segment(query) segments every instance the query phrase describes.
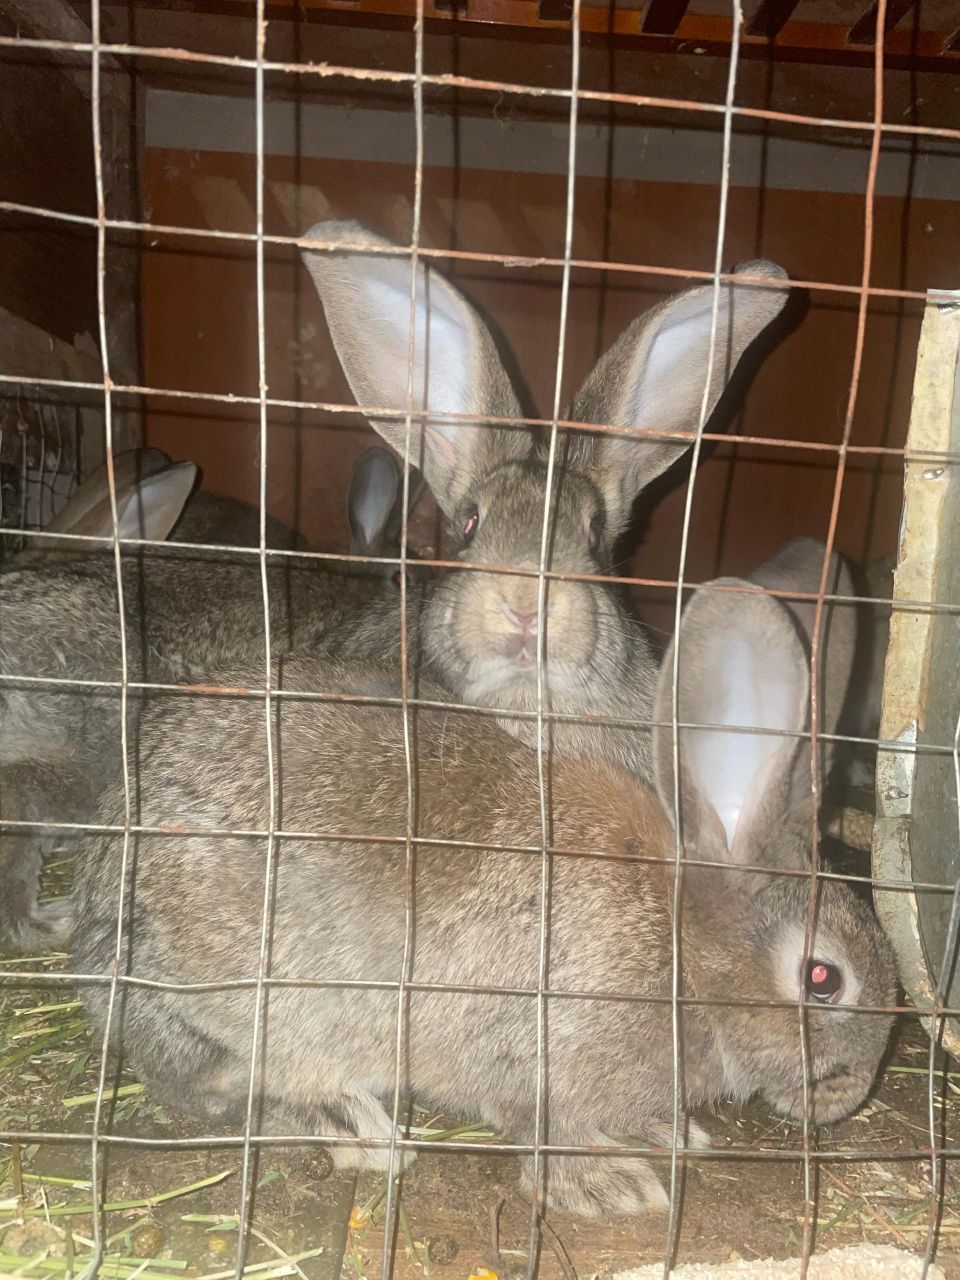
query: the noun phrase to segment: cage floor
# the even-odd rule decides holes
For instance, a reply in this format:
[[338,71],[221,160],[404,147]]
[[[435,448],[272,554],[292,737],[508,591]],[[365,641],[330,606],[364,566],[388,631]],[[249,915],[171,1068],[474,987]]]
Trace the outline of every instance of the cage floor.
[[[112,1149],[106,1154],[103,1196],[108,1260],[102,1273],[122,1279],[233,1275],[240,1169],[237,1149]],[[461,1280],[485,1265],[506,1278],[525,1270],[530,1210],[520,1194],[516,1158],[482,1152],[488,1131],[474,1125],[477,1154],[422,1153],[403,1175],[395,1263],[398,1280]],[[380,1274],[384,1177],[336,1174],[324,1152],[264,1152],[257,1166],[248,1269],[257,1280],[298,1273],[309,1280],[352,1280]],[[0,1126],[35,1131],[89,1132],[99,1058],[91,1032],[73,995],[61,988],[0,986]],[[803,1169],[798,1161],[731,1159],[692,1160],[685,1186],[678,1258],[686,1262],[797,1255],[802,1237]],[[86,1143],[0,1148],[0,1272],[37,1276],[69,1276],[90,1252],[90,1148]],[[929,1162],[908,1159],[838,1161],[824,1166],[819,1181],[819,1249],[865,1240],[924,1249],[932,1208]],[[928,1143],[927,1047],[917,1024],[904,1024],[877,1093],[860,1113],[820,1136],[833,1150],[899,1153]],[[663,1256],[665,1219],[590,1221],[553,1214],[543,1244],[540,1273],[544,1278],[603,1275]],[[761,1106],[722,1106],[701,1117],[718,1148],[800,1150],[800,1134]],[[197,1136],[201,1129],[156,1107],[131,1075],[122,1077],[112,1109],[112,1131],[162,1138]],[[948,1276],[960,1277],[960,1180],[947,1166],[937,1258]],[[942,1061],[934,1082],[940,1141],[954,1146],[960,1125],[960,1075]],[[416,1114],[416,1124],[435,1133],[457,1123],[457,1118]]]

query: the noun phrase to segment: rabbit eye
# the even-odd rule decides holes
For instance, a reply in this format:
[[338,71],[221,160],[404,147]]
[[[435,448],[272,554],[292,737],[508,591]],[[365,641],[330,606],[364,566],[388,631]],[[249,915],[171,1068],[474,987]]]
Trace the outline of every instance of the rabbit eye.
[[839,992],[842,985],[842,974],[837,967],[823,961],[812,959],[808,962],[806,972],[805,987],[808,994],[815,1000],[826,1003],[831,1001]]
[[590,522],[588,529],[588,545],[590,550],[594,552],[599,548],[602,532],[602,522],[599,516],[595,516]]
[[480,518],[478,509],[472,506],[463,527],[463,537],[466,544],[472,542],[478,527]]

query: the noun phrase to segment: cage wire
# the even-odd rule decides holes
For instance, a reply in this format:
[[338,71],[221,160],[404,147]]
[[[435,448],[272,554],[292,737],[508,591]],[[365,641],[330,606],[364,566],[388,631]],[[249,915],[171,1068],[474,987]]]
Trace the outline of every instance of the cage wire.
[[62,391],[41,389],[21,383],[7,387],[0,403],[0,527],[7,532],[0,547],[0,557],[9,554],[22,539],[15,536],[26,530],[41,529],[59,512],[76,486],[80,468],[80,454],[83,435],[83,413],[79,406],[70,404]]
[[[90,41],[0,36],[0,47],[88,56],[97,215],[93,217],[0,200],[0,210],[96,228],[97,303],[103,377],[100,383],[2,373],[3,384],[55,393],[101,391],[113,539],[59,533],[79,545],[111,546],[115,573],[121,658],[120,681],[15,676],[23,686],[115,689],[120,693],[123,800],[123,824],[1,822],[5,830],[32,828],[123,835],[113,972],[109,975],[0,969],[4,981],[45,985],[106,984],[110,994],[90,1133],[0,1131],[2,1142],[89,1144],[94,1254],[83,1274],[96,1275],[105,1256],[102,1152],[109,1147],[200,1149],[212,1145],[240,1150],[241,1170],[235,1274],[241,1277],[247,1264],[254,1156],[258,1150],[287,1146],[384,1146],[384,1139],[340,1135],[264,1135],[256,1132],[255,1113],[265,997],[272,987],[379,989],[396,994],[395,1052],[381,1272],[392,1275],[399,1205],[396,1178],[404,1150],[475,1150],[456,1138],[428,1142],[401,1132],[408,1002],[418,992],[489,993],[536,1001],[536,1104],[533,1142],[494,1141],[484,1150],[533,1157],[536,1188],[530,1211],[527,1276],[537,1271],[545,1170],[551,1155],[624,1155],[623,1148],[572,1147],[549,1142],[545,1080],[549,1065],[547,999],[610,999],[609,994],[556,989],[547,982],[551,867],[556,858],[610,858],[609,852],[558,847],[550,839],[545,726],[579,718],[545,709],[546,595],[551,580],[672,587],[676,641],[673,652],[671,712],[675,846],[673,858],[625,852],[624,860],[662,866],[672,875],[672,965],[669,997],[623,993],[615,998],[670,1007],[674,1098],[669,1151],[669,1204],[662,1257],[666,1276],[675,1259],[683,1210],[683,1165],[694,1153],[697,1160],[798,1160],[803,1173],[802,1275],[814,1253],[820,1168],[828,1161],[929,1160],[932,1191],[923,1260],[924,1277],[935,1256],[944,1192],[944,1166],[960,1152],[940,1139],[935,1095],[937,1030],[960,1010],[949,1007],[948,984],[960,926],[960,883],[916,882],[910,887],[952,895],[948,940],[932,1007],[850,1005],[851,1011],[929,1016],[932,1023],[927,1066],[928,1144],[898,1150],[821,1146],[812,1133],[810,1049],[804,992],[796,1005],[804,1067],[804,1110],[800,1151],[736,1148],[692,1150],[683,1141],[682,1018],[689,1005],[783,1007],[784,1002],[690,997],[684,993],[679,914],[688,869],[725,864],[684,854],[679,729],[711,727],[682,720],[679,713],[680,621],[687,583],[687,555],[702,446],[728,436],[706,431],[721,286],[733,278],[723,270],[734,120],[747,119],[861,133],[869,137],[860,284],[799,280],[790,285],[857,297],[856,338],[840,443],[737,436],[738,443],[836,453],[836,469],[822,570],[816,594],[752,587],[775,598],[813,602],[809,732],[812,773],[813,866],[809,872],[744,865],[740,872],[804,877],[810,881],[803,957],[810,960],[818,883],[833,879],[868,885],[876,892],[903,891],[900,883],[828,870],[818,864],[821,783],[817,751],[823,742],[890,748],[892,743],[821,730],[818,700],[821,621],[825,607],[835,603],[886,603],[866,597],[830,594],[828,583],[846,469],[855,455],[917,459],[908,449],[851,442],[870,298],[934,300],[947,295],[871,285],[877,172],[884,135],[960,141],[960,129],[887,122],[884,117],[882,36],[874,42],[872,119],[842,120],[736,105],[742,14],[739,0],[730,0],[732,28],[725,101],[714,103],[584,89],[580,84],[580,0],[573,0],[569,90],[424,71],[424,5],[417,0],[413,70],[406,72],[267,60],[265,0],[256,0],[255,49],[245,58],[103,41],[99,0],[92,0]],[[539,559],[536,569],[423,558],[424,569],[524,575],[537,581],[536,709],[509,714],[536,727],[540,844],[508,846],[422,837],[416,831],[412,708],[434,709],[484,717],[504,715],[500,709],[416,697],[411,691],[407,577],[410,466],[404,466],[399,557],[358,556],[268,548],[266,530],[270,411],[282,408],[353,414],[357,405],[270,397],[267,374],[264,263],[268,245],[335,252],[341,241],[267,234],[264,224],[264,79],[267,72],[358,82],[391,82],[410,86],[415,143],[411,243],[398,252],[411,260],[406,405],[359,405],[364,416],[403,422],[406,464],[412,461],[412,431],[427,415],[414,407],[417,264],[447,261],[510,265],[518,260],[493,253],[421,245],[425,86],[482,90],[530,98],[556,98],[569,101],[563,256],[524,259],[525,265],[559,269],[561,283],[552,412],[546,419],[431,413],[436,420],[548,430],[549,445]],[[204,689],[202,697],[242,697],[263,702],[269,809],[266,829],[202,828],[206,838],[245,836],[266,840],[257,971],[251,978],[215,983],[169,983],[121,973],[126,875],[132,837],[168,830],[133,821],[128,698],[146,691],[182,693],[185,686],[130,678],[124,610],[122,549],[162,545],[149,539],[120,538],[113,459],[114,397],[130,393],[254,407],[258,416],[260,545],[202,544],[230,555],[257,557],[262,595],[265,657],[263,687]],[[618,427],[565,420],[561,404],[571,272],[574,268],[704,281],[712,286],[709,352],[696,432],[662,434],[692,443],[675,579],[558,572],[549,567],[550,506],[560,432],[618,433]],[[111,218],[105,198],[101,128],[101,75],[106,54],[125,63],[138,59],[248,70],[253,78],[256,123],[256,228],[254,234]],[[247,396],[115,383],[111,377],[105,282],[109,233],[131,232],[254,244],[259,394]],[[573,257],[578,108],[585,101],[721,116],[722,146],[713,270],[707,271]],[[251,990],[254,998],[244,1124],[240,1135],[160,1138],[113,1133],[106,1117],[108,1064],[117,999],[125,986],[173,992]],[[276,978],[269,975],[270,907],[280,842],[291,839],[396,845],[404,856],[404,939],[402,965],[396,980]],[[274,688],[268,564],[285,556],[324,562],[391,564],[400,568],[400,694],[397,698]],[[410,967],[415,908],[413,869],[416,848],[453,845],[462,848],[527,854],[540,865],[538,973],[535,988],[415,981]],[[402,716],[406,789],[405,832],[400,836],[284,831],[277,824],[277,789],[282,768],[275,737],[275,710],[287,699],[399,707]],[[952,744],[916,744],[913,750],[951,756],[960,820],[960,720]],[[591,723],[649,730],[650,721],[593,715]],[[899,608],[959,612],[958,607],[922,601],[897,601]],[[876,31],[884,32],[888,0],[877,0]],[[397,249],[350,243],[352,251],[398,254]],[[775,278],[740,277],[759,287],[778,287]],[[635,1147],[633,1155],[663,1155],[662,1148]],[[943,452],[929,459],[960,462],[960,456]],[[26,536],[42,547],[41,529]],[[746,590],[726,583],[718,591]]]

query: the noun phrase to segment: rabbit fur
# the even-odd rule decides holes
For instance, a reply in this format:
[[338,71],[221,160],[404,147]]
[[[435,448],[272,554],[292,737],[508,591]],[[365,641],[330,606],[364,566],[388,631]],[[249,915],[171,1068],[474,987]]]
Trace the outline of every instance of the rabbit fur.
[[[539,568],[548,456],[543,440],[526,428],[451,422],[449,414],[520,418],[521,409],[490,332],[474,308],[442,275],[421,261],[417,268],[416,332],[411,409],[437,416],[411,420],[409,459],[418,466],[448,520],[464,563],[534,570]],[[596,365],[574,401],[568,417],[588,425],[607,424],[614,433],[564,432],[558,434],[547,569],[590,575],[609,573],[615,543],[626,527],[636,495],[686,451],[691,440],[657,440],[656,432],[696,432],[705,389],[714,291],[711,283],[672,296],[634,322]],[[538,579],[534,576],[445,573],[406,614],[424,672],[464,702],[522,714],[502,723],[529,745],[536,740]],[[399,416],[371,418],[378,433],[405,457],[411,276],[409,258],[348,248],[336,251],[304,250],[304,259],[319,292],[334,345],[358,405],[399,409]],[[648,722],[657,664],[649,642],[608,585],[550,579],[545,593],[544,711]],[[738,266],[739,273],[775,277],[783,286],[725,285],[719,290],[716,349],[706,411],[711,413],[745,350],[783,309],[789,290],[782,268],[763,260]],[[649,730],[554,721],[545,728],[552,747],[644,772],[649,769]],[[399,601],[387,598],[343,630],[332,630],[326,645],[351,661],[395,659],[399,650]],[[307,236],[354,246],[397,247],[355,222],[325,222],[315,225]]]
[[[120,688],[72,688],[16,682],[17,677],[121,682],[122,660],[113,551],[76,553],[57,540],[47,557],[0,575],[0,667],[8,678],[0,688],[0,811],[5,819],[40,824],[88,821],[101,785],[122,770]],[[254,557],[166,547],[123,554],[124,602],[128,677],[131,682],[209,683],[227,662],[265,663],[265,642],[260,564]],[[214,495],[194,495],[183,513],[197,472],[191,463],[151,469],[149,455],[134,474],[129,458],[117,468],[130,483],[117,494],[120,537],[163,539],[173,529],[185,540],[259,541],[254,508]],[[397,593],[389,577],[370,578],[325,571],[309,560],[284,559],[268,567],[272,650],[282,653],[296,641],[317,644],[325,628],[368,605],[381,592]],[[0,833],[0,941],[18,947],[54,945],[68,938],[72,914],[67,901],[37,906],[43,842],[30,830],[7,828]],[[79,495],[86,506],[75,523],[66,514],[57,527],[62,531],[82,531],[98,536],[112,535],[109,501],[88,502],[89,488]],[[132,732],[140,704],[139,690],[128,696],[128,732]],[[293,542],[294,534],[276,521],[276,539]]]
[[[680,746],[684,855],[719,863],[713,868],[685,865],[681,918],[683,995],[705,1000],[786,1001],[785,1008],[696,1003],[681,1007],[683,1108],[761,1093],[778,1112],[797,1120],[804,1108],[798,1013],[810,881],[769,873],[810,869],[809,750],[804,750],[809,675],[794,621],[773,598],[722,594],[704,586],[689,601],[680,631],[678,713],[683,724],[733,726],[735,731],[683,729]],[[132,835],[124,881],[119,836],[88,836],[78,862],[76,968],[93,976],[113,973],[118,921],[120,986],[109,1039],[158,1097],[217,1122],[241,1123],[245,1111],[267,858],[265,837],[204,835],[205,830],[265,831],[269,815],[263,702],[157,695],[141,719],[135,821],[166,833]],[[392,1123],[382,1100],[392,1096],[405,919],[405,849],[407,791],[400,708],[290,699],[276,703],[277,830],[328,833],[330,840],[278,837],[269,900],[268,976],[285,984],[268,989],[254,1120],[260,1132],[325,1137],[339,1166],[385,1168]],[[519,1144],[534,1140],[542,860],[536,756],[488,717],[414,707],[415,829],[419,838],[410,866],[414,918],[405,1023],[403,1090],[432,1107],[478,1115]],[[554,1147],[612,1146],[627,1134],[647,1146],[669,1146],[672,1120],[671,937],[675,839],[672,731],[657,729],[657,791],[617,766],[559,755],[547,771],[551,847],[594,856],[550,856],[548,991],[546,1031],[545,1142]],[[820,880],[811,954],[840,969],[843,986],[830,1007],[808,1000],[812,1119],[826,1123],[850,1113],[867,1096],[892,1019],[845,1006],[889,1006],[896,988],[889,947],[868,908],[842,882]],[[547,1154],[547,1202],[575,1213],[606,1215],[663,1207],[668,1200],[651,1161],[624,1147],[620,1155]],[[397,673],[295,654],[283,664],[297,688],[393,696]],[[180,985],[248,979],[244,989],[175,991],[122,983],[125,976]],[[670,723],[674,648],[665,657],[655,701],[658,719]],[[105,1029],[109,986],[93,982],[83,990],[93,1021]],[[122,794],[114,785],[101,800],[100,821],[113,825],[122,818]],[[683,1122],[691,1146],[708,1142],[702,1128]],[[241,668],[229,682],[247,685],[257,674]],[[454,984],[457,991],[422,990],[415,984]],[[753,726],[795,736],[748,733]]]

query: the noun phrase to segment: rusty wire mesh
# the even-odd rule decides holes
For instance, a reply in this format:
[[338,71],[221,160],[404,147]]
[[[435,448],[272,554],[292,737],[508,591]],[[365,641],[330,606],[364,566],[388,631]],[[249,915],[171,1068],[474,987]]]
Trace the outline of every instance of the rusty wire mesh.
[[[133,680],[127,665],[121,549],[160,544],[119,537],[113,470],[109,474],[122,665],[119,681],[16,676],[19,684],[119,690],[125,803],[122,827],[90,823],[49,823],[50,829],[122,833],[124,866],[132,836],[171,830],[134,822],[131,803],[132,773],[125,715],[129,695],[154,690],[173,696],[243,697],[263,701],[269,790],[269,821],[265,829],[177,829],[179,834],[261,837],[267,843],[258,970],[249,979],[209,983],[164,983],[119,973],[123,902],[118,903],[116,962],[111,976],[0,970],[2,979],[52,985],[105,984],[111,995],[92,1125],[89,1134],[5,1130],[0,1140],[90,1144],[96,1249],[101,1254],[100,1153],[107,1146],[198,1148],[211,1145],[240,1148],[243,1159],[236,1271],[244,1269],[253,1150],[273,1146],[354,1144],[389,1149],[386,1214],[392,1221],[396,1162],[402,1150],[470,1151],[469,1141],[428,1142],[399,1133],[406,1001],[417,992],[494,993],[537,1002],[537,1109],[533,1142],[492,1142],[487,1151],[533,1155],[538,1183],[549,1154],[614,1155],[623,1149],[553,1145],[544,1138],[544,1083],[547,1066],[546,998],[612,1000],[667,1004],[672,1012],[674,1095],[665,1268],[669,1267],[683,1205],[678,1170],[692,1153],[682,1142],[679,1031],[683,1007],[704,1004],[794,1008],[785,1002],[693,997],[683,994],[678,911],[673,916],[673,965],[670,997],[555,989],[547,981],[549,867],[552,858],[609,858],[611,854],[551,844],[545,769],[544,726],[576,718],[544,708],[544,596],[548,581],[620,582],[673,589],[675,630],[690,584],[686,565],[701,446],[727,436],[706,431],[720,287],[732,277],[722,271],[733,124],[739,118],[861,133],[870,138],[859,285],[809,280],[790,281],[795,286],[857,298],[857,329],[841,437],[838,443],[738,435],[737,442],[837,454],[822,576],[816,595],[724,585],[718,590],[751,590],[816,604],[811,664],[809,741],[813,769],[813,849],[818,849],[819,743],[867,744],[861,737],[821,732],[817,690],[819,624],[826,604],[891,602],[829,594],[828,578],[847,466],[852,455],[958,461],[958,454],[914,454],[902,448],[854,444],[851,435],[860,384],[868,309],[871,298],[926,301],[942,295],[871,285],[877,174],[884,134],[960,142],[960,130],[884,121],[882,39],[874,47],[874,109],[870,120],[835,119],[736,105],[740,24],[740,0],[731,0],[732,32],[726,99],[717,103],[585,89],[579,85],[579,0],[573,0],[571,82],[567,90],[423,71],[423,0],[417,0],[413,70],[401,72],[267,60],[265,0],[256,0],[256,48],[245,58],[102,41],[99,0],[92,0],[89,42],[0,36],[0,47],[68,54],[90,69],[97,213],[89,217],[0,199],[0,210],[96,229],[99,333],[103,371],[101,383],[0,373],[0,383],[59,391],[102,391],[106,457],[112,459],[112,411],[117,395],[153,395],[254,408],[259,422],[260,540],[256,548],[216,544],[214,550],[258,559],[262,589],[265,659],[263,687],[196,687]],[[412,874],[414,850],[449,843],[417,834],[414,818],[411,708],[432,708],[479,716],[498,716],[497,709],[417,698],[410,689],[406,588],[409,470],[404,471],[402,539],[399,558],[273,549],[266,545],[268,416],[272,409],[316,410],[336,415],[357,413],[356,404],[271,398],[267,379],[264,257],[267,246],[332,251],[341,242],[271,234],[264,230],[264,76],[276,72],[350,81],[383,81],[410,86],[416,144],[411,244],[411,315],[406,406],[359,406],[364,416],[404,422],[409,462],[412,426],[420,417],[413,404],[414,311],[418,260],[557,268],[561,273],[561,298],[552,413],[547,419],[430,414],[465,424],[547,429],[549,457],[538,568],[468,564],[436,558],[419,561],[423,568],[532,576],[538,583],[537,708],[510,715],[536,725],[541,838],[538,845],[504,846],[457,840],[449,844],[495,854],[523,852],[541,863],[539,973],[535,988],[419,982],[411,977],[410,950],[415,914]],[[618,433],[619,428],[564,419],[561,402],[570,275],[574,268],[712,283],[713,305],[710,352],[697,431],[664,435],[693,444],[675,579],[576,574],[552,570],[548,562],[549,495],[559,436],[569,430]],[[104,56],[249,70],[256,104],[256,230],[252,233],[160,224],[108,217],[104,192],[101,128],[101,69]],[[564,256],[523,258],[486,252],[426,247],[420,243],[423,171],[423,89],[425,85],[569,101]],[[108,235],[115,231],[253,244],[257,279],[258,395],[222,394],[112,381],[104,284]],[[724,140],[712,271],[579,258],[572,256],[578,107],[582,101],[660,108],[721,117]],[[112,1133],[104,1114],[114,1003],[125,985],[174,992],[249,989],[256,993],[245,1123],[239,1135],[157,1139]],[[393,1132],[389,1141],[365,1137],[264,1135],[255,1131],[256,1072],[264,994],[288,986],[395,991],[397,1004]],[[395,981],[277,978],[268,974],[269,906],[277,848],[286,840],[346,840],[402,847],[406,868],[404,964]],[[401,572],[401,694],[396,698],[285,690],[273,687],[268,563],[287,557],[324,562],[396,564]],[[283,699],[397,706],[403,713],[407,799],[404,834],[354,834],[284,830],[277,825],[278,758],[273,711]],[[929,1058],[929,1141],[903,1150],[848,1150],[814,1142],[806,1107],[801,1151],[750,1149],[696,1150],[696,1159],[793,1160],[802,1163],[804,1179],[803,1269],[810,1259],[818,1210],[816,1167],[822,1161],[930,1159],[932,1188],[942,1188],[941,1162],[960,1156],[960,1149],[938,1143],[934,1104],[934,1036]],[[687,869],[724,865],[683,855],[678,729],[707,727],[680,720],[678,709],[679,643],[674,650],[672,722],[676,845],[672,858],[624,852],[622,859],[669,868],[679,903]],[[743,871],[810,878],[805,957],[809,954],[818,880],[844,879],[893,893],[904,886],[814,867],[812,873],[745,865]],[[950,939],[955,944],[960,912],[960,885],[918,881],[914,887],[953,896]],[[960,1014],[946,1001],[947,954],[932,1008],[918,1010],[938,1021]],[[954,742],[913,748],[953,758],[960,807],[960,723]],[[649,730],[652,721],[595,716],[593,723]],[[938,1219],[932,1203],[923,1272],[934,1257]],[[539,1216],[534,1205],[530,1223],[529,1271],[536,1267]],[[960,606],[900,601],[898,607],[933,612],[960,612]],[[854,1007],[865,1012],[916,1014],[914,1006]],[[802,993],[797,1010],[803,1053],[809,1054]],[[391,1233],[384,1230],[383,1276],[392,1268]],[[80,545],[105,546],[105,539],[60,533]],[[887,0],[878,0],[876,27],[884,31]],[[4,818],[4,829],[31,828],[38,824]],[[777,288],[777,279],[740,277]],[[638,1147],[636,1153],[663,1154],[662,1149]],[[42,547],[43,530],[30,535]],[[384,252],[372,243],[363,252]]]

